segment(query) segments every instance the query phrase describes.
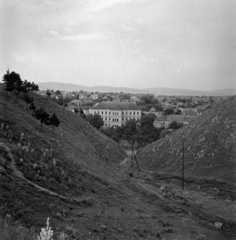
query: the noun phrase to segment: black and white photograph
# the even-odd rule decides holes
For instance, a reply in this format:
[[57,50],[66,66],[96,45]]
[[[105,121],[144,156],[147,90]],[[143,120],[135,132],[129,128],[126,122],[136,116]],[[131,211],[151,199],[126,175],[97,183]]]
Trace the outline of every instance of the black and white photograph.
[[0,0],[0,236],[1,240],[236,240],[236,0]]

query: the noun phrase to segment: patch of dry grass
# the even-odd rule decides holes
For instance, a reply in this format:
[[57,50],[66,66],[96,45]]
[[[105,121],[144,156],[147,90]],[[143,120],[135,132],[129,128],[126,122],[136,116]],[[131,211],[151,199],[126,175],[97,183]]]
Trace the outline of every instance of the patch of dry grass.
[[37,240],[37,235],[35,229],[33,228],[28,229],[22,226],[18,223],[16,222],[14,223],[9,215],[8,214],[5,218],[1,217],[0,218],[0,239],[3,240]]

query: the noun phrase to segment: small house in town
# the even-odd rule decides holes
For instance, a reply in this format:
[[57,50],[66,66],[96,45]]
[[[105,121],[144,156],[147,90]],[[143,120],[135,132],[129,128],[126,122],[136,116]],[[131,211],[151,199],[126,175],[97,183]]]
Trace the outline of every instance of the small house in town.
[[154,122],[153,123],[154,127],[158,128],[165,127],[163,128],[168,128],[171,122],[174,121],[169,117],[171,116],[167,116],[161,115],[160,116],[156,116],[156,118]]
[[139,101],[139,98],[137,96],[133,95],[132,97],[131,95],[130,101],[135,103]]
[[97,94],[93,94],[89,97],[92,99],[98,99],[99,97],[99,95]]

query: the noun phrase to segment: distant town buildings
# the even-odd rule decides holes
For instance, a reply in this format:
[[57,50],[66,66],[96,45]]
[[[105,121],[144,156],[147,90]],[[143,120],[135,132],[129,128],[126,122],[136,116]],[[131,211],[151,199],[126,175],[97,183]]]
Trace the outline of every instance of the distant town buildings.
[[[90,113],[93,114],[99,114],[102,118],[104,122],[104,127],[121,126],[125,125],[128,120],[132,119],[139,120],[141,117],[141,112],[144,114],[155,114],[155,120],[153,124],[157,128],[161,127],[168,128],[171,122],[176,121],[174,122],[187,124],[201,115],[215,103],[223,100],[226,97],[216,96],[215,97],[209,96],[174,96],[147,94],[139,93],[135,94],[131,93],[103,92],[105,93],[96,92],[74,91],[72,92],[55,90],[51,90],[50,98],[59,104],[65,106],[74,112],[80,111],[82,110],[86,115]],[[37,93],[47,98],[48,98],[46,91],[38,91]]]

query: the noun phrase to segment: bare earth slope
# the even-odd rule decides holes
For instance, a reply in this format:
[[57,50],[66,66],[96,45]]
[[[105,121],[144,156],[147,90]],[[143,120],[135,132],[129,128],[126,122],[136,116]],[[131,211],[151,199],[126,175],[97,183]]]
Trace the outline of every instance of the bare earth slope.
[[224,101],[216,105],[206,113],[187,126],[176,131],[170,134],[166,137],[138,151],[138,158],[143,167],[157,171],[180,175],[182,170],[183,142],[184,140],[185,166],[185,171],[187,176],[201,177],[224,181],[231,183],[235,183],[236,177],[236,96],[228,98]]

